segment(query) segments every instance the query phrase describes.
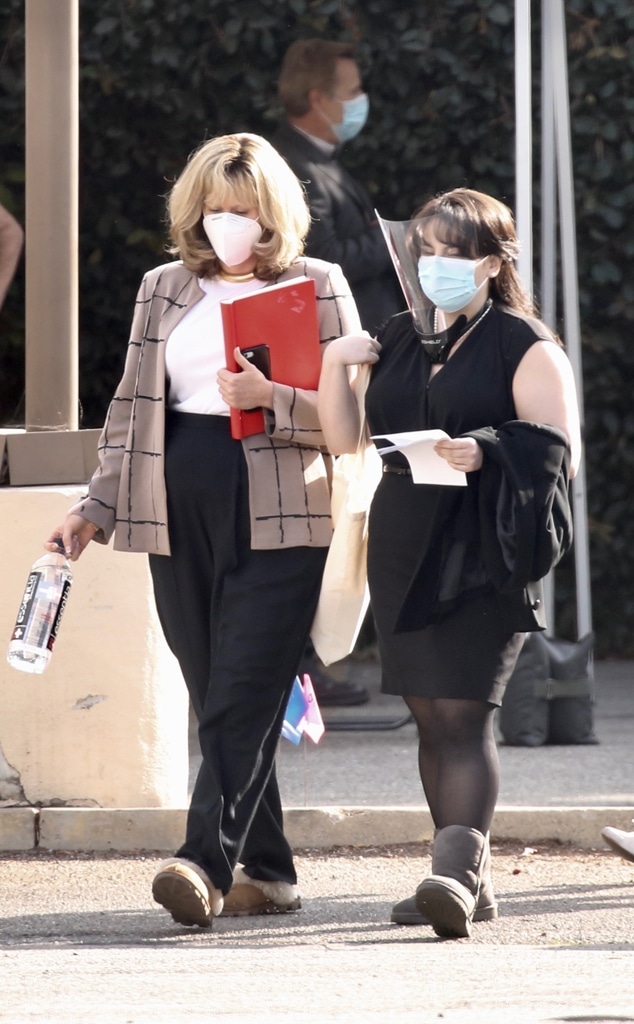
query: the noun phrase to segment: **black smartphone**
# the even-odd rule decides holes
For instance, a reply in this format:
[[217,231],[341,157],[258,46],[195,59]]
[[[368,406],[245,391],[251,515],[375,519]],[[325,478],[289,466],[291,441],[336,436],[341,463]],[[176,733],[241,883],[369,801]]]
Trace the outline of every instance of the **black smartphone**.
[[264,344],[245,349],[241,349],[242,355],[254,365],[267,379],[271,379],[270,351],[268,345]]
[[[263,344],[254,346],[250,348],[240,350],[243,356],[253,364],[267,379],[271,379],[270,351],[268,345]],[[255,410],[245,410],[249,412]]]

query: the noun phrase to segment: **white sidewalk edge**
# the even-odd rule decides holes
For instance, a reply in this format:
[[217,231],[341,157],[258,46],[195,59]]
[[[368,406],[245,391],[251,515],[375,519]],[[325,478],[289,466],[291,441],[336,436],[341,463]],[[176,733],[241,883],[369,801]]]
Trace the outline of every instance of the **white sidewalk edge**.
[[[181,845],[185,832],[186,810],[171,808],[56,808],[0,807],[0,852],[23,851],[34,849],[94,852],[174,851]],[[287,808],[284,813],[286,834],[293,848],[359,847],[400,845],[432,839],[432,824],[428,812],[418,807],[347,807]],[[603,849],[601,830],[605,825],[631,829],[632,807],[553,807],[499,806],[494,816],[491,839],[514,839],[529,844],[547,840],[568,843],[583,849]]]

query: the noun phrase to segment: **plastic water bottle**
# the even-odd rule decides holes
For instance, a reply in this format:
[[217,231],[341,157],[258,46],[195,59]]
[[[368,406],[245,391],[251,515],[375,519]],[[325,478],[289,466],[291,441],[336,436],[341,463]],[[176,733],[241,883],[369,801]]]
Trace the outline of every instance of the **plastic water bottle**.
[[69,563],[62,550],[45,554],[34,563],[29,574],[8,649],[7,661],[15,668],[25,672],[41,674],[49,663],[73,578]]

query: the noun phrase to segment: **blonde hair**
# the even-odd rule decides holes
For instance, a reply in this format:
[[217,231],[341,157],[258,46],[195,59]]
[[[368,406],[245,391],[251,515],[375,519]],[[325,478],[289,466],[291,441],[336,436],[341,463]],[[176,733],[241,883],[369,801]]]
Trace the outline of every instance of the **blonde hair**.
[[355,59],[355,49],[352,44],[317,38],[296,40],[286,52],[278,80],[278,96],[287,115],[293,117],[303,116],[310,108],[308,92],[315,87],[327,95],[331,95],[335,87],[337,64],[340,59]]
[[186,267],[200,276],[214,276],[221,267],[202,226],[203,202],[211,196],[215,205],[221,205],[229,197],[248,208],[256,208],[263,233],[253,250],[257,258],[255,276],[268,281],[285,270],[301,255],[310,223],[310,215],[301,184],[282,157],[266,140],[254,134],[240,133],[213,138],[193,153],[168,196],[168,214],[172,254],[179,255]]
[[[435,232],[443,241],[456,247],[463,257],[474,259],[490,255],[499,256],[502,262],[498,275],[490,280],[490,294],[493,300],[527,316],[536,316],[536,310],[532,298],[524,287],[515,267],[515,261],[520,252],[520,248],[511,211],[505,204],[486,194],[468,188],[457,188],[429,200],[413,214],[413,220],[432,219],[439,225]],[[411,242],[416,250],[418,232],[414,223]]]

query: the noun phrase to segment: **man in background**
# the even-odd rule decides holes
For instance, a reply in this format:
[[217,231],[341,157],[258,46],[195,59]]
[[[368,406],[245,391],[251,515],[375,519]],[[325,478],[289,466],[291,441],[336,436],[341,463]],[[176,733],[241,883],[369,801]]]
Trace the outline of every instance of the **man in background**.
[[352,45],[321,39],[307,39],[294,42],[286,53],[278,81],[278,94],[286,117],[271,141],[304,185],[313,222],[306,243],[306,254],[340,264],[352,289],[363,327],[373,335],[387,318],[406,307],[382,233],[375,216],[373,203],[365,188],[353,178],[338,160],[339,146],[355,138],[365,125],[369,109],[369,100],[363,89]]
[[[313,222],[306,243],[307,255],[340,264],[351,287],[363,327],[373,335],[386,319],[405,308],[405,302],[368,191],[349,174],[338,160],[339,147],[354,138],[366,124],[370,102],[363,88],[353,45],[318,38],[297,40],[288,48],[278,80],[278,95],[286,117],[271,140],[304,186]],[[319,704],[326,706],[358,705],[369,700],[365,688],[347,681],[349,667],[344,660],[327,669],[310,653],[301,669],[310,673]]]

